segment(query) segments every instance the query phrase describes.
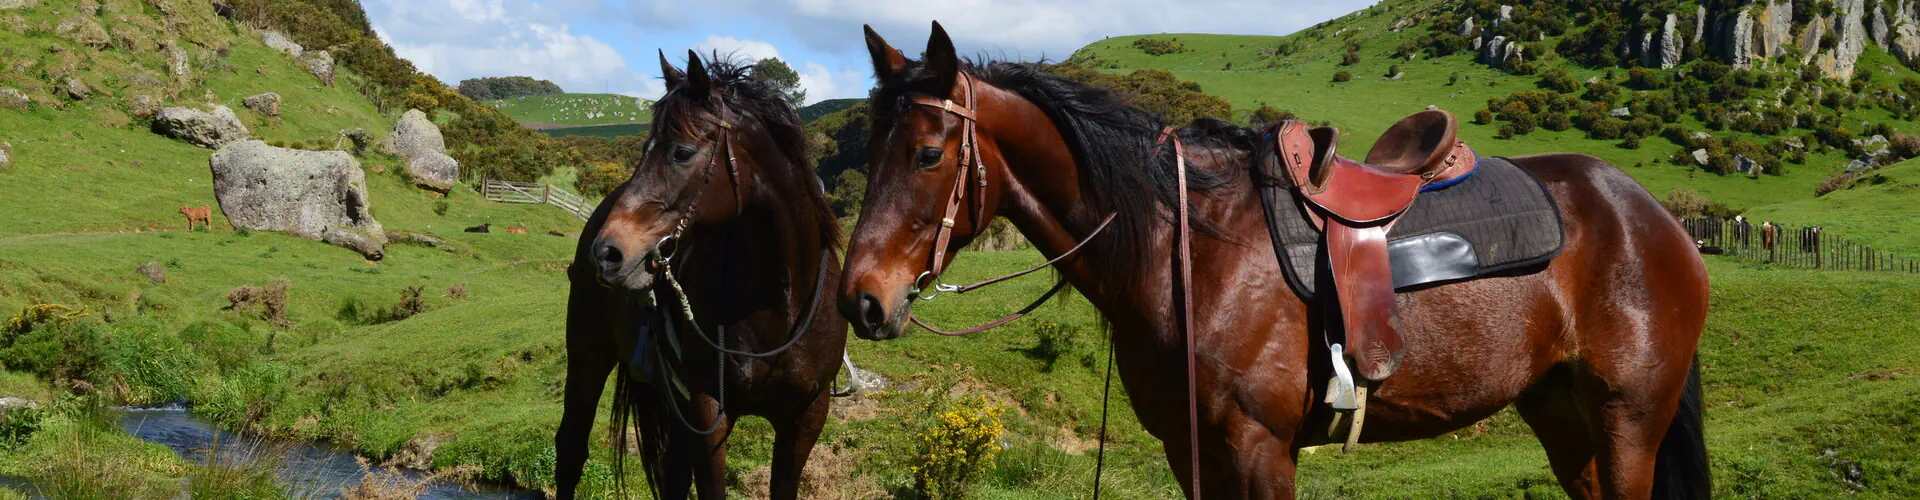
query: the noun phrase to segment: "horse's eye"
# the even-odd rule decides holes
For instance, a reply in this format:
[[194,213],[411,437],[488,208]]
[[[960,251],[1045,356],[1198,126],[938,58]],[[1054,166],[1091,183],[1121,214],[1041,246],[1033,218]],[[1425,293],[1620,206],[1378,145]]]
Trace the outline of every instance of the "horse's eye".
[[676,164],[683,165],[691,161],[698,151],[695,148],[684,145],[675,147],[671,159]]
[[924,169],[931,168],[940,164],[944,154],[942,149],[937,147],[924,147],[919,151],[917,161],[918,167]]

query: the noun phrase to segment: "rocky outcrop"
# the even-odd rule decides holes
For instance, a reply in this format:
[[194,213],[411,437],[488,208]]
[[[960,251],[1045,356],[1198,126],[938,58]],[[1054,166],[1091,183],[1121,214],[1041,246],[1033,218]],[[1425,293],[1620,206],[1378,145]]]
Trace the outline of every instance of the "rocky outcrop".
[[353,156],[339,151],[314,152],[271,147],[260,140],[238,141],[220,149],[210,159],[216,196],[223,212],[234,226],[251,230],[281,231],[354,249],[370,259],[381,259],[386,241],[384,230],[370,213],[364,174]]
[[280,107],[282,100],[280,94],[270,92],[247,97],[243,101],[244,106],[263,116],[272,117],[276,117],[280,116]]
[[162,108],[159,98],[153,95],[144,93],[130,93],[127,98],[128,113],[139,119],[152,119]]
[[1524,49],[1518,42],[1510,42],[1503,36],[1495,36],[1483,45],[1480,55],[1480,61],[1484,64],[1499,68],[1509,68],[1524,62]]
[[69,77],[63,80],[58,87],[60,93],[71,99],[78,100],[84,100],[91,96],[92,92],[92,88],[83,81],[77,78]]
[[1692,39],[1697,43],[1706,43],[1706,27],[1711,22],[1704,4],[1697,7],[1696,14],[1693,21],[1695,30]]
[[61,20],[55,27],[54,33],[58,36],[95,49],[104,49],[110,45],[111,40],[106,30],[93,16],[76,15]]
[[1716,56],[1723,61],[1737,68],[1750,68],[1757,52],[1754,40],[1754,29],[1753,18],[1744,8],[1719,26],[1716,33],[1718,39]]
[[1823,56],[1821,60],[1821,68],[1828,76],[1843,80],[1849,80],[1855,71],[1858,59],[1864,51],[1868,36],[1864,24],[1865,0],[1838,0],[1834,3],[1838,9],[1835,30],[1838,42],[1831,53],[1831,63]]
[[444,193],[448,192],[457,184],[459,176],[459,165],[455,159],[443,153],[428,151],[411,157],[405,167],[406,172],[418,187]]
[[32,101],[30,97],[18,89],[17,88],[0,88],[0,109],[17,110],[24,110],[31,106]]
[[334,60],[328,51],[322,50],[316,50],[306,52],[298,58],[297,62],[311,74],[327,86],[333,86],[335,81],[334,68]]
[[1676,15],[1670,13],[1666,16],[1661,34],[1658,39],[1659,54],[1655,62],[1655,66],[1662,69],[1672,68],[1680,63],[1686,42],[1681,38],[1677,28],[1678,20]]
[[1890,41],[1889,52],[1905,64],[1911,67],[1920,67],[1920,27],[1913,24],[1903,24],[1896,29]]
[[1890,47],[1889,36],[1892,32],[1892,28],[1886,15],[1887,9],[1883,8],[1872,9],[1869,30],[1871,38],[1874,44],[1884,47]]
[[165,51],[168,57],[168,67],[169,74],[182,81],[189,80],[192,74],[191,60],[187,51],[175,41],[169,40],[166,44]]
[[1465,20],[1464,20],[1458,31],[1458,34],[1463,37],[1469,37],[1473,36],[1474,26],[1474,18],[1469,17]]
[[156,133],[183,140],[208,148],[219,148],[233,142],[246,138],[251,133],[247,128],[227,106],[214,106],[208,112],[182,107],[163,108],[154,116],[152,128]]
[[1610,110],[1609,116],[1621,118],[1631,117],[1632,114],[1630,108],[1624,106]]
[[1816,16],[1807,23],[1798,37],[1798,44],[1801,51],[1801,63],[1805,65],[1810,64],[1819,55],[1821,43],[1827,34],[1829,25],[1833,19]]
[[403,114],[396,124],[394,130],[379,144],[382,152],[410,158],[422,152],[447,153],[444,143],[444,139],[438,127],[421,110],[413,109]]
[[443,136],[437,126],[421,110],[408,110],[397,123],[394,130],[379,144],[382,151],[407,158],[406,171],[419,187],[446,193],[459,181],[459,166],[457,161],[447,154]]
[[264,44],[273,49],[280,51],[296,58],[301,56],[304,51],[303,47],[291,40],[282,33],[273,30],[269,30],[262,33],[262,40]]
[[1761,54],[1766,58],[1771,58],[1786,54],[1788,48],[1792,42],[1792,30],[1793,18],[1791,1],[1781,0],[1768,0],[1764,11],[1759,16],[1760,46]]

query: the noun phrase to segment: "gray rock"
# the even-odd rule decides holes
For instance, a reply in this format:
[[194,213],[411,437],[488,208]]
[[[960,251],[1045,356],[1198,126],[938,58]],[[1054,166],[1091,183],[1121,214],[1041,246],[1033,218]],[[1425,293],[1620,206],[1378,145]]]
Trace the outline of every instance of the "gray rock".
[[1759,167],[1758,164],[1749,158],[1742,155],[1736,155],[1735,160],[1735,171],[1745,173],[1752,173],[1755,169]]
[[1632,114],[1629,107],[1624,106],[1619,108],[1613,109],[1609,112],[1609,116],[1616,117],[1630,117]]
[[1477,37],[1471,39],[1470,42],[1471,49],[1477,52],[1480,51],[1484,43],[1485,43],[1483,39]]
[[1710,22],[1707,11],[1704,4],[1697,6],[1696,14],[1694,18],[1694,26],[1695,30],[1691,40],[1703,43],[1706,39],[1706,27]]
[[444,193],[450,191],[459,180],[459,165],[455,159],[443,153],[427,151],[412,156],[404,169],[418,187]]
[[1820,45],[1829,30],[1828,26],[1833,20],[1829,18],[1823,18],[1816,16],[1803,28],[1799,38],[1799,44],[1802,55],[1801,64],[1806,65],[1811,64],[1820,53]]
[[95,49],[102,49],[110,46],[110,37],[106,30],[93,16],[75,15],[62,20],[55,26],[55,35]]
[[144,93],[134,93],[127,96],[129,113],[137,118],[144,119],[150,119],[156,115],[162,109],[159,98],[153,95]]
[[1712,138],[1709,134],[1705,132],[1696,132],[1690,136],[1691,139],[1696,140],[1702,140]]
[[1920,67],[1920,27],[1913,24],[1901,24],[1895,31],[1888,48],[1889,52],[1905,64],[1911,67]]
[[157,263],[149,262],[139,266],[136,272],[148,278],[155,284],[166,282],[166,273],[164,267]]
[[1664,69],[1672,68],[1680,63],[1686,42],[1681,39],[1677,27],[1678,20],[1676,15],[1670,13],[1666,16],[1658,45],[1660,53],[1656,61],[1657,67]]
[[1869,29],[1871,38],[1876,45],[1884,47],[1889,47],[1889,36],[1892,32],[1887,16],[1885,15],[1886,9],[1882,8],[1872,9],[1870,26]]
[[234,226],[251,230],[281,231],[354,249],[370,259],[382,258],[385,242],[384,230],[370,213],[365,176],[356,160],[348,153],[336,151],[313,152],[271,147],[260,140],[234,142],[214,153],[210,161],[216,196],[223,212]]
[[322,50],[306,51],[297,61],[314,76],[328,86],[333,86],[335,81],[334,68],[334,60],[328,51]]
[[1710,157],[1706,149],[1696,149],[1691,154],[1695,162],[1700,166],[1708,166],[1710,163]]
[[1823,63],[1822,68],[1830,76],[1844,81],[1850,79],[1855,71],[1858,59],[1864,51],[1868,36],[1863,21],[1866,9],[1865,0],[1838,0],[1834,3],[1839,10],[1836,29],[1838,43],[1832,52],[1833,60],[1830,67]]
[[1464,20],[1458,31],[1459,36],[1468,37],[1472,36],[1474,28],[1474,19],[1470,17]]
[[1490,66],[1498,66],[1505,54],[1506,37],[1502,36],[1495,36],[1485,44],[1481,57],[1481,62]]
[[395,125],[395,129],[383,140],[380,146],[383,152],[409,158],[425,152],[447,154],[442,133],[423,111],[414,109],[406,112]]
[[1513,7],[1509,5],[1500,5],[1500,21],[1510,21],[1512,17]]
[[1845,172],[1850,173],[1855,173],[1874,169],[1877,167],[1873,163],[1857,159],[1851,161],[1845,168]]
[[25,9],[31,9],[37,7],[37,0],[0,0],[0,10]]
[[26,410],[38,409],[40,405],[34,401],[19,397],[8,396],[6,397],[0,397],[0,417],[4,417],[8,413],[12,411],[25,409]]
[[0,141],[0,172],[9,171],[12,166],[12,157],[13,155],[11,143],[4,141]]
[[1655,34],[1651,32],[1647,32],[1642,34],[1641,40],[1639,44],[1639,53],[1640,65],[1644,67],[1655,67],[1658,63],[1657,59],[1659,51],[1655,49]]
[[1756,54],[1756,47],[1753,39],[1754,29],[1753,20],[1748,11],[1742,10],[1720,30],[1721,39],[1719,56],[1726,63],[1735,67],[1744,69],[1751,68],[1753,58]]
[[279,94],[273,92],[269,92],[247,97],[243,101],[243,105],[261,115],[271,117],[276,117],[280,116],[280,107],[282,100]]
[[262,33],[262,39],[264,44],[271,48],[282,52],[297,58],[303,54],[304,50],[300,45],[292,41],[282,33],[274,30],[269,30]]
[[75,100],[83,100],[91,96],[92,88],[78,78],[68,77],[62,81],[58,88],[61,94]]
[[247,138],[250,132],[229,107],[216,105],[209,111],[203,111],[182,107],[165,108],[159,111],[153,119],[153,129],[156,133],[183,140],[208,148],[219,148],[232,142]]
[[165,49],[168,56],[168,70],[170,74],[178,79],[186,79],[192,75],[191,60],[187,51],[176,42],[169,40]]
[[0,88],[0,108],[12,110],[24,110],[31,106],[32,101],[28,95],[18,89],[17,88]]
[[1765,12],[1761,14],[1760,20],[1761,42],[1761,52],[1765,58],[1771,58],[1786,54],[1787,48],[1792,42],[1792,26],[1793,22],[1791,1],[1785,0],[1768,0]]

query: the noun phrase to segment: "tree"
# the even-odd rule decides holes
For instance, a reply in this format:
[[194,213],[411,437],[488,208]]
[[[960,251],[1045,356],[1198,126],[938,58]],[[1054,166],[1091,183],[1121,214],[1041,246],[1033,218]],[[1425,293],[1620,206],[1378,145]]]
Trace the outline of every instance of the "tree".
[[800,74],[784,62],[777,58],[766,58],[760,60],[753,65],[750,76],[755,80],[767,83],[778,89],[789,103],[796,107],[803,105],[806,97],[806,90],[800,87]]

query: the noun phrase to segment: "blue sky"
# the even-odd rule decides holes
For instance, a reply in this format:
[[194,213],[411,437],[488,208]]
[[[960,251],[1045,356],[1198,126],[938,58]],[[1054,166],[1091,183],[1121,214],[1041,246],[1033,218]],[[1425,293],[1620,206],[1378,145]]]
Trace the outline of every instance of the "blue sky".
[[1273,0],[960,0],[933,2],[900,0],[362,0],[375,29],[402,56],[450,85],[471,77],[521,75],[555,81],[570,92],[610,92],[653,98],[663,93],[655,50],[664,50],[677,66],[683,65],[686,50],[719,51],[751,58],[779,57],[800,72],[810,100],[863,96],[872,82],[860,25],[870,24],[893,45],[911,56],[923,49],[932,19],[943,23],[963,54],[983,53],[1010,59],[1065,59],[1076,48],[1106,36],[1169,32],[1285,34],[1373,4],[1378,0],[1277,1]]

